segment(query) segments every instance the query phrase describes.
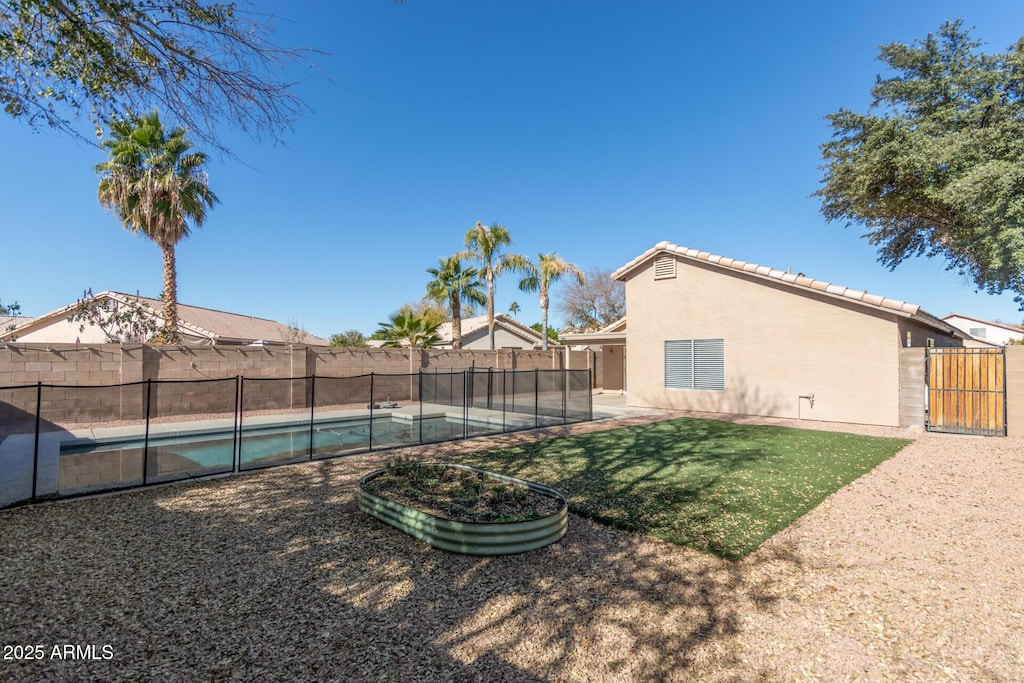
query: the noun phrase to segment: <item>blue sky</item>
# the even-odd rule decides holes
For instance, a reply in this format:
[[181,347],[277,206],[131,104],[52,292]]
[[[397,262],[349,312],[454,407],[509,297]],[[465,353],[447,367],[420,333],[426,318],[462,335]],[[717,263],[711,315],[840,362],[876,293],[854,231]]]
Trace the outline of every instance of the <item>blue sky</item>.
[[[919,259],[888,272],[857,228],[825,223],[811,194],[820,186],[819,146],[830,134],[823,116],[843,107],[866,111],[880,44],[923,37],[947,19],[963,18],[990,51],[1002,51],[1024,33],[1024,2],[1004,1],[718,2],[567,0],[407,0],[353,0],[346,2],[262,3],[261,8],[277,16],[276,43],[325,50],[313,69],[303,70],[299,93],[312,110],[278,146],[227,135],[239,159],[211,156],[211,185],[222,201],[201,229],[178,247],[179,302],[297,323],[321,337],[353,328],[369,333],[401,304],[422,297],[429,267],[462,247],[462,235],[477,221],[506,224],[520,254],[554,251],[583,268],[618,268],[662,239],[912,302],[939,316],[954,312],[1018,322],[1024,317],[1009,295],[986,296],[937,260]],[[127,233],[97,204],[95,166],[103,152],[67,136],[0,117],[2,240],[0,301],[19,301],[25,315],[39,315],[74,301],[86,287],[160,295],[162,258],[156,245]],[[497,311],[517,300],[522,322],[540,321],[536,295],[523,294],[509,276],[498,283]]]

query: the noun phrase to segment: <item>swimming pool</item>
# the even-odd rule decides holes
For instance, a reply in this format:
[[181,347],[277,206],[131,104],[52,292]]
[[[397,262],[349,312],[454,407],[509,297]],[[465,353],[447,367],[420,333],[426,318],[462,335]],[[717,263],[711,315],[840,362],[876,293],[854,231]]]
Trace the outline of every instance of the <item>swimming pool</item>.
[[151,434],[148,443],[138,435],[127,438],[98,440],[82,439],[66,441],[60,445],[61,471],[75,471],[74,489],[103,483],[83,476],[80,471],[118,473],[116,480],[123,481],[141,477],[144,461],[148,479],[185,474],[192,476],[234,471],[236,459],[240,470],[318,457],[325,457],[414,444],[447,441],[501,430],[501,425],[491,425],[488,421],[442,415],[419,418],[406,415],[384,415],[371,418],[365,416],[316,422],[298,421],[243,426],[236,441],[234,430],[230,427],[193,433]]

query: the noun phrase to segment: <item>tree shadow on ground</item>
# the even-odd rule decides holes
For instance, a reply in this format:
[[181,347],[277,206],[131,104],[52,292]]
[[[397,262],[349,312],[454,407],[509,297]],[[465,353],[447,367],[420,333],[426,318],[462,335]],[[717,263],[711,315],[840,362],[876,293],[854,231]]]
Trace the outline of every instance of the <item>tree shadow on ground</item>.
[[558,544],[519,555],[484,559],[438,551],[358,511],[355,482],[389,457],[380,454],[273,469],[243,476],[7,511],[0,529],[0,583],[10,588],[0,597],[4,642],[111,644],[115,655],[110,661],[22,661],[6,669],[4,678],[84,680],[142,677],[170,680],[638,680],[750,680],[764,673],[745,670],[736,640],[744,609],[770,609],[777,597],[770,572],[756,570],[761,563],[800,563],[797,557],[768,555],[732,563],[571,516],[569,532]]

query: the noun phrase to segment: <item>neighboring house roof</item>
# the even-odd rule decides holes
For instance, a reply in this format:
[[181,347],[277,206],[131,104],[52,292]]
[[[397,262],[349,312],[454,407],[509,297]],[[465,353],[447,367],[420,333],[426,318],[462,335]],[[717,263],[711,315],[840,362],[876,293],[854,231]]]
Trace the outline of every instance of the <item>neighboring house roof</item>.
[[[508,316],[500,313],[495,315],[495,329],[501,328],[510,334],[522,339],[524,343],[532,347],[541,345],[542,337],[540,333]],[[463,339],[482,330],[487,330],[488,324],[488,315],[482,315],[461,319],[461,330]],[[436,333],[441,339],[440,347],[452,344],[452,321],[447,321],[438,327]],[[553,340],[549,340],[549,346],[558,346]]]
[[[328,345],[328,341],[307,333],[300,341],[295,330],[289,326],[275,321],[178,303],[179,333],[191,341],[231,344],[245,344],[259,342],[278,345],[294,343],[316,345]],[[158,327],[163,325],[162,309],[163,304],[160,300],[110,291],[94,294],[95,299],[108,298],[127,306],[141,307],[149,313]],[[77,306],[77,302],[20,325],[13,331],[0,335],[0,339],[17,336],[67,319]]]
[[26,316],[22,316],[0,315],[0,332],[6,332],[9,327],[18,327],[32,322],[35,318]]
[[1015,333],[1024,335],[1024,328],[1008,324],[990,321],[967,315],[956,313],[952,313],[943,317],[942,320],[947,321],[954,318],[959,318],[975,322],[981,325],[995,327],[1005,330],[1011,333]]
[[597,345],[624,344],[626,339],[627,319],[625,316],[596,331],[579,333],[568,333],[563,335],[565,342],[572,345]]
[[889,298],[807,277],[801,273],[797,274],[709,253],[663,241],[643,253],[612,273],[611,278],[624,281],[646,262],[664,253],[671,254],[684,260],[701,263],[728,272],[741,272],[754,277],[774,281],[798,290],[808,290],[863,306],[867,308],[896,314],[916,321],[952,336],[964,339],[971,338],[966,333],[915,305],[901,300]]

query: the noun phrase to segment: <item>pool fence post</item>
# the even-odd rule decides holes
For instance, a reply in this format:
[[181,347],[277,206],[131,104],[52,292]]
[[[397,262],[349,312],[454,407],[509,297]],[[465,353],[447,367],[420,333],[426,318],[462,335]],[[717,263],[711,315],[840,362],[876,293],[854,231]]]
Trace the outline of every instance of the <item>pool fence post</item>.
[[148,463],[149,455],[148,450],[149,444],[151,405],[151,398],[152,378],[147,378],[146,383],[145,418],[145,433],[144,442],[143,465],[143,485],[147,485],[148,473]]
[[370,377],[370,388],[369,415],[368,442],[368,450],[372,450],[373,428],[373,417],[374,395],[374,372],[371,370]]
[[315,399],[316,377],[315,372],[311,375],[310,398],[310,435],[309,456],[309,460],[312,461],[313,457],[315,414]]
[[487,372],[488,372],[487,381],[487,409],[489,410],[493,408],[493,368],[488,367]]
[[418,385],[419,407],[419,444],[423,445],[423,370],[421,367],[418,372]]
[[539,368],[535,368],[534,372],[535,390],[535,427],[539,427]]
[[594,372],[593,368],[588,368],[587,397],[588,395],[588,421],[593,421],[593,372]]
[[567,371],[564,367],[561,372],[562,394],[562,403],[561,408],[563,425],[567,423],[567,412],[566,408],[568,392],[567,391],[567,384],[568,378]]
[[39,441],[40,435],[41,413],[42,382],[38,380],[36,393],[37,403],[35,421],[32,485],[31,496],[31,502],[35,503],[37,495],[38,464],[39,456]]
[[235,402],[232,450],[232,469],[233,473],[239,472],[239,464],[240,446],[239,442],[241,423],[240,401],[241,397],[241,376],[236,375],[235,380]]
[[506,411],[507,389],[506,377],[507,375],[506,371],[503,367],[502,372],[502,433],[505,433],[506,429]]
[[243,432],[244,404],[244,375],[239,377],[239,402],[238,425],[238,472],[242,471],[241,466],[242,462]]
[[473,379],[471,372],[464,370],[463,373],[464,378],[463,397],[463,439],[468,438],[468,423],[469,405],[471,398],[471,383]]

